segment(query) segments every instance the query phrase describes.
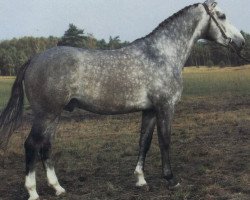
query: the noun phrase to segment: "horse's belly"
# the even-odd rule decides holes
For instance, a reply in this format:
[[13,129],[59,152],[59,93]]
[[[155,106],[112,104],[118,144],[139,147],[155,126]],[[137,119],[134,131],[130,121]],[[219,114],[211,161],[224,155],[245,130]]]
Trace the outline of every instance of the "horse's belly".
[[78,102],[78,107],[92,112],[103,114],[113,114],[133,112],[148,109],[151,107],[151,104],[146,94],[145,94],[141,91],[136,92],[138,93],[127,93],[123,92],[117,93],[101,93],[97,94],[95,90],[92,92],[84,95],[80,95],[76,98]]

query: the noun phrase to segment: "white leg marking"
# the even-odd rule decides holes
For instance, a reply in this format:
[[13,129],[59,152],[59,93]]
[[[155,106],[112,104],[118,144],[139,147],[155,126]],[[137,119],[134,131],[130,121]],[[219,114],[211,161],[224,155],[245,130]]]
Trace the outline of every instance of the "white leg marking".
[[142,166],[139,164],[138,163],[134,172],[135,175],[137,179],[136,186],[139,187],[147,185],[147,183],[144,177],[144,172],[143,174]]
[[56,191],[56,195],[58,196],[66,192],[64,188],[61,187],[59,183],[56,175],[55,172],[54,168],[50,168],[48,167],[46,168],[47,174],[47,178],[49,186],[52,186]]
[[36,190],[36,179],[35,172],[31,172],[26,176],[25,181],[25,186],[28,191],[28,192],[30,196],[28,200],[38,200],[39,198],[39,196]]

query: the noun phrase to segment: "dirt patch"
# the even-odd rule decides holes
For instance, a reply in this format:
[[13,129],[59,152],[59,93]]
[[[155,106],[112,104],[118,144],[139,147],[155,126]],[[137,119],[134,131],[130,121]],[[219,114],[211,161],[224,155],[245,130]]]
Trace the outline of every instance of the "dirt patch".
[[[37,185],[41,200],[51,200],[58,199],[62,200],[101,199],[122,199],[127,200],[138,199],[161,199],[180,200],[184,199],[197,200],[246,200],[250,199],[250,113],[250,96],[238,97],[227,96],[222,98],[216,97],[184,98],[177,108],[173,125],[172,148],[172,162],[174,173],[181,182],[182,187],[174,191],[169,191],[165,182],[161,177],[161,165],[160,156],[156,134],[154,136],[151,148],[147,158],[145,173],[149,187],[139,189],[134,186],[135,182],[133,174],[136,163],[138,149],[140,114],[135,114],[116,116],[101,116],[79,111],[63,114],[62,121],[55,141],[56,167],[58,177],[63,187],[68,191],[64,197],[55,197],[54,191],[47,186],[45,175],[42,167],[38,164]],[[23,125],[12,138],[8,150],[4,168],[0,166],[0,200],[24,200],[28,198],[27,194],[24,188],[24,166],[23,143],[29,131],[32,114],[26,111]]]

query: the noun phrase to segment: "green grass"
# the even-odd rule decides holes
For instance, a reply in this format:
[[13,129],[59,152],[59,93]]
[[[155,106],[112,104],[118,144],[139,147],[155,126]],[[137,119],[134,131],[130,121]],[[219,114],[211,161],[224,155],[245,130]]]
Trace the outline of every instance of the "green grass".
[[234,95],[250,95],[250,67],[238,67],[236,68],[224,68],[226,69],[214,68],[211,69],[207,68],[200,68],[202,69],[194,68],[189,68],[185,69],[183,74],[184,80],[184,87],[183,96],[200,96],[221,95],[227,93]]
[[0,107],[3,107],[7,102],[10,96],[10,93],[12,85],[14,81],[14,77],[0,77]]

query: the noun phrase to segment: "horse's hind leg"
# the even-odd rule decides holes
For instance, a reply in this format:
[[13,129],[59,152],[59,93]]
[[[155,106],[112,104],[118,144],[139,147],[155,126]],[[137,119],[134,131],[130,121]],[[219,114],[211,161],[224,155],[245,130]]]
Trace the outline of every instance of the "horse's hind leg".
[[40,150],[41,159],[46,170],[47,178],[49,186],[53,187],[56,192],[57,197],[58,196],[65,192],[65,189],[61,187],[57,178],[54,167],[54,162],[52,158],[51,159],[52,153],[52,149],[51,151],[52,145],[53,135],[54,135],[56,127],[57,127],[59,118],[57,117],[54,122],[49,125],[51,126],[48,126],[49,132],[50,137],[47,137],[44,142],[42,147]]
[[147,185],[147,184],[144,177],[144,167],[146,155],[150,147],[151,142],[156,120],[155,112],[153,111],[144,111],[142,115],[141,133],[140,137],[140,141],[139,143],[140,147],[137,165],[134,174],[135,174],[137,179],[136,186],[142,186]]
[[65,191],[59,184],[55,174],[52,162],[49,158],[50,158],[51,142],[57,125],[58,117],[54,115],[48,115],[40,114],[35,116],[35,120],[34,120],[30,134],[25,142],[26,164],[26,176],[25,185],[28,191],[30,196],[29,200],[35,200],[39,198],[36,189],[35,166],[36,163],[39,157],[44,162],[46,167],[48,180],[49,184],[53,186],[56,190],[56,194],[60,194]]
[[34,200],[39,199],[39,196],[36,190],[36,180],[35,165],[37,161],[40,147],[43,141],[43,137],[44,127],[40,122],[39,124],[40,120],[37,116],[33,123],[30,134],[29,135],[25,142],[24,146],[25,146],[26,166],[26,171],[25,186],[28,191],[29,195],[29,200]]

